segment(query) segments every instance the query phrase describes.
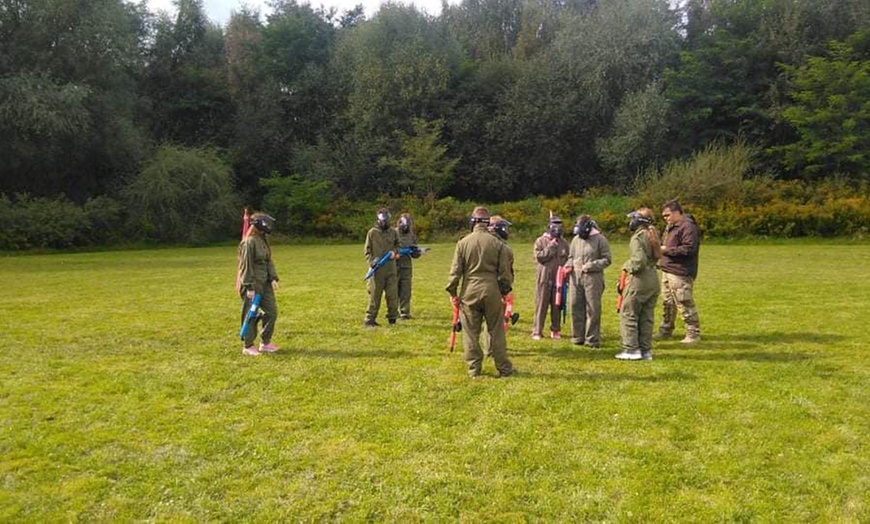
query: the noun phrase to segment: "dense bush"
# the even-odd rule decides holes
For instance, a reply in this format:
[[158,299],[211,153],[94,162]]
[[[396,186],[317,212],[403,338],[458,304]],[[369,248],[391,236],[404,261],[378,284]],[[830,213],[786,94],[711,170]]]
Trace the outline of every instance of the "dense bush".
[[11,199],[5,196],[0,197],[0,219],[3,225],[0,235],[0,247],[9,250],[15,250],[39,248],[64,248],[88,244],[88,232],[90,224],[84,210],[63,196],[51,199],[47,198],[33,198],[25,194],[20,194]]
[[[870,220],[870,186],[837,181],[811,183],[799,181],[778,181],[761,178],[751,178],[735,184],[730,198],[709,206],[683,199],[684,210],[694,215],[707,238],[868,237]],[[361,242],[369,228],[373,226],[377,209],[384,207],[392,211],[394,222],[402,212],[412,213],[421,242],[451,241],[468,232],[468,216],[477,203],[448,198],[416,197],[382,197],[373,201],[319,200],[310,207],[281,207],[281,203],[291,202],[302,193],[291,192],[292,198],[275,200],[278,210],[266,206],[265,211],[277,214],[276,241],[327,240]],[[103,196],[78,206],[65,198],[48,199],[17,195],[13,198],[0,195],[0,249],[10,250],[120,244],[136,238],[125,235],[122,225],[125,217],[121,203]],[[568,194],[558,198],[531,198],[520,201],[486,205],[493,214],[499,214],[512,221],[512,241],[530,241],[544,231],[550,211],[561,216],[568,231],[579,214],[590,214],[610,237],[628,236],[626,213],[639,204],[636,198],[616,195],[606,187],[580,195]],[[221,241],[238,236],[238,210],[232,210]],[[299,230],[300,209],[307,209],[307,226]],[[198,237],[186,242],[199,244],[203,238]],[[649,203],[656,211],[659,207],[659,200]],[[202,225],[192,231],[205,231]]]
[[150,241],[198,244],[229,238],[237,232],[238,199],[234,192],[230,169],[213,151],[204,149],[191,149],[168,145],[160,147],[139,173],[123,190],[122,194],[129,212],[129,225],[132,230],[139,231],[143,238]]
[[635,181],[635,205],[656,208],[666,201],[675,198],[681,201],[709,207],[724,201],[743,201],[743,187],[741,183],[750,168],[753,149],[739,141],[732,145],[713,144],[686,160],[676,160],[669,162],[660,170],[654,167],[649,168]]

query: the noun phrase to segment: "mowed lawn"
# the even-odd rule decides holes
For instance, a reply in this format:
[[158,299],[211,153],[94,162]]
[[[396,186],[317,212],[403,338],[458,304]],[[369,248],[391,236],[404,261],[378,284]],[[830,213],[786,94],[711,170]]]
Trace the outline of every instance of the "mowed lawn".
[[0,269],[5,292],[0,307],[0,521],[258,521],[295,520],[382,521],[778,521],[867,522],[870,518],[870,245],[825,242],[703,246],[697,292],[704,342],[686,348],[676,340],[655,344],[653,362],[617,362],[618,336],[614,285],[627,252],[627,241],[613,241],[615,263],[608,271],[602,349],[577,348],[565,340],[530,340],[534,275],[530,243],[515,244],[519,322],[508,334],[509,354],[522,375],[496,380],[491,360],[485,361],[483,381],[467,379],[460,349],[448,354],[451,310],[444,287],[454,246],[440,243],[415,264],[414,319],[392,326],[372,329],[362,327],[366,299],[362,245],[274,247],[281,283],[276,341],[285,349],[275,355],[244,357],[237,337],[240,301],[233,293],[236,247],[2,257]]

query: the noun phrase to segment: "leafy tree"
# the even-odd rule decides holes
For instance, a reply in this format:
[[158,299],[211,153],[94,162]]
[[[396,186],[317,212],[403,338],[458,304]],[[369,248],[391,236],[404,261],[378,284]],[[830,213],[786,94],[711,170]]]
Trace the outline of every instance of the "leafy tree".
[[612,182],[601,178],[595,146],[597,138],[605,136],[625,93],[639,90],[658,78],[677,50],[677,35],[674,29],[675,19],[666,2],[658,0],[619,0],[600,4],[589,12],[564,22],[551,47],[520,68],[518,79],[504,95],[499,113],[489,125],[489,136],[503,154],[500,163],[512,173],[517,196],[532,194],[553,195]]
[[448,159],[447,154],[448,148],[440,143],[442,129],[444,124],[443,120],[428,122],[421,119],[413,120],[414,133],[410,135],[401,130],[397,132],[401,147],[401,157],[383,157],[380,162],[381,167],[392,167],[398,174],[396,185],[407,193],[422,196],[430,195],[437,196],[450,184],[458,159]]
[[[870,172],[870,60],[858,58],[852,45],[842,42],[831,42],[828,56],[811,57],[805,67],[784,67],[793,78],[794,89],[791,96],[795,103],[782,111],[783,118],[797,130],[800,139],[779,149],[785,153],[785,161],[788,168],[798,169],[808,178],[839,173],[866,178]],[[870,41],[870,30],[858,36],[857,41]]]
[[149,53],[144,85],[147,102],[143,116],[149,123],[152,137],[159,143],[170,142],[196,146],[203,145],[226,146],[229,138],[229,115],[233,114],[226,73],[226,60],[223,36],[220,27],[210,23],[204,13],[201,0],[176,0],[177,14],[174,21],[161,15],[155,24],[154,43]]
[[362,168],[356,173],[362,177],[361,184],[350,182],[356,176],[346,172],[336,183],[351,193],[392,192],[401,190],[387,174],[379,171],[377,159],[384,156],[397,156],[401,146],[395,132],[400,130],[411,134],[415,117],[430,120],[437,119],[444,107],[460,56],[455,40],[430,18],[411,7],[385,3],[374,19],[346,32],[339,42],[333,67],[344,89],[346,100],[338,125],[339,133],[330,143],[342,142],[344,161]]
[[659,159],[662,155],[662,151],[667,129],[668,103],[658,82],[653,82],[644,88],[626,95],[616,113],[609,135],[600,139],[597,144],[597,150],[602,163],[611,173],[618,186],[627,188],[628,184],[640,168]]
[[283,231],[303,234],[316,232],[317,228],[316,219],[327,210],[333,199],[333,184],[328,181],[309,181],[297,175],[282,176],[274,175],[268,178],[263,178],[260,182],[266,191],[263,203],[264,208],[275,216],[278,228]]
[[134,119],[137,96],[136,75],[141,63],[140,51],[145,37],[145,15],[141,7],[118,0],[96,0],[89,2],[70,0],[31,0],[27,2],[0,0],[0,191],[26,191],[36,195],[55,195],[64,192],[76,201],[83,201],[90,195],[109,190],[121,176],[134,170],[145,147],[144,137]]

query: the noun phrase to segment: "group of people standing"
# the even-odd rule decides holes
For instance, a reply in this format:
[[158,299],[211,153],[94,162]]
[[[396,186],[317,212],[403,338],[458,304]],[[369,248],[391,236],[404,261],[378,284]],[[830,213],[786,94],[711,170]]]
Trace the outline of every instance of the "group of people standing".
[[[701,237],[699,228],[690,215],[685,215],[679,202],[672,200],[662,205],[662,216],[666,225],[660,238],[651,208],[641,208],[627,214],[631,235],[628,260],[622,265],[620,321],[621,351],[615,357],[621,360],[652,360],[652,340],[672,337],[678,312],[686,325],[684,343],[700,342],[700,323],[693,295]],[[491,216],[487,208],[478,205],[470,215],[471,232],[457,242],[446,288],[452,304],[459,309],[466,366],[470,377],[481,377],[484,354],[479,335],[485,334],[486,354],[492,356],[499,378],[516,373],[507,353],[505,330],[505,304],[513,289],[513,249],[507,244],[510,222],[501,217]],[[570,305],[571,343],[596,348],[601,347],[602,296],[605,289],[605,269],[612,264],[611,248],[603,232],[589,214],[576,218],[570,243],[564,238],[563,221],[551,214],[546,231],[534,241],[533,253],[536,266],[534,314],[531,337],[541,341],[547,314],[550,318],[550,339],[561,340],[563,300]],[[419,250],[400,255],[401,248],[416,246],[417,239],[409,213],[401,214],[395,227],[391,227],[389,210],[380,209],[365,241],[365,257],[370,267],[376,269],[367,283],[369,300],[363,325],[375,328],[382,297],[386,297],[388,324],[411,318],[412,258],[419,257]],[[271,227],[267,215],[257,214],[240,248],[240,282],[244,316],[255,294],[262,294],[260,321],[262,344],[254,346],[257,329],[249,330],[243,351],[247,355],[278,351],[271,341],[277,310],[273,294],[279,283],[266,237]],[[660,294],[663,298],[663,319],[658,331],[654,333],[654,313]],[[389,262],[378,267],[377,262],[389,252]],[[569,291],[566,298],[560,288],[563,281]]]

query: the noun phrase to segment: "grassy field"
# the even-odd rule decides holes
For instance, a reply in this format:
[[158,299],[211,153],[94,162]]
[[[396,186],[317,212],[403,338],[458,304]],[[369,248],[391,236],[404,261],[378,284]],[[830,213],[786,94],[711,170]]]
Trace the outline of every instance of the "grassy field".
[[614,243],[615,264],[608,272],[602,350],[576,348],[567,341],[530,341],[533,275],[530,244],[517,244],[516,308],[522,319],[508,335],[509,352],[521,376],[498,380],[489,359],[484,380],[468,380],[460,353],[447,353],[451,309],[444,289],[453,245],[439,244],[415,264],[414,320],[370,331],[362,327],[366,299],[362,246],[280,246],[273,249],[283,284],[278,296],[281,314],[274,340],[285,348],[277,354],[244,358],[237,338],[239,303],[234,293],[235,247],[0,257],[0,277],[6,289],[0,313],[0,521],[238,520],[443,521],[792,521],[867,522],[870,518],[870,331],[865,323],[870,302],[870,246],[802,243],[703,246],[697,291],[704,341],[690,349],[673,340],[655,345],[653,362],[614,361],[618,346],[614,283],[627,250],[623,241]]

